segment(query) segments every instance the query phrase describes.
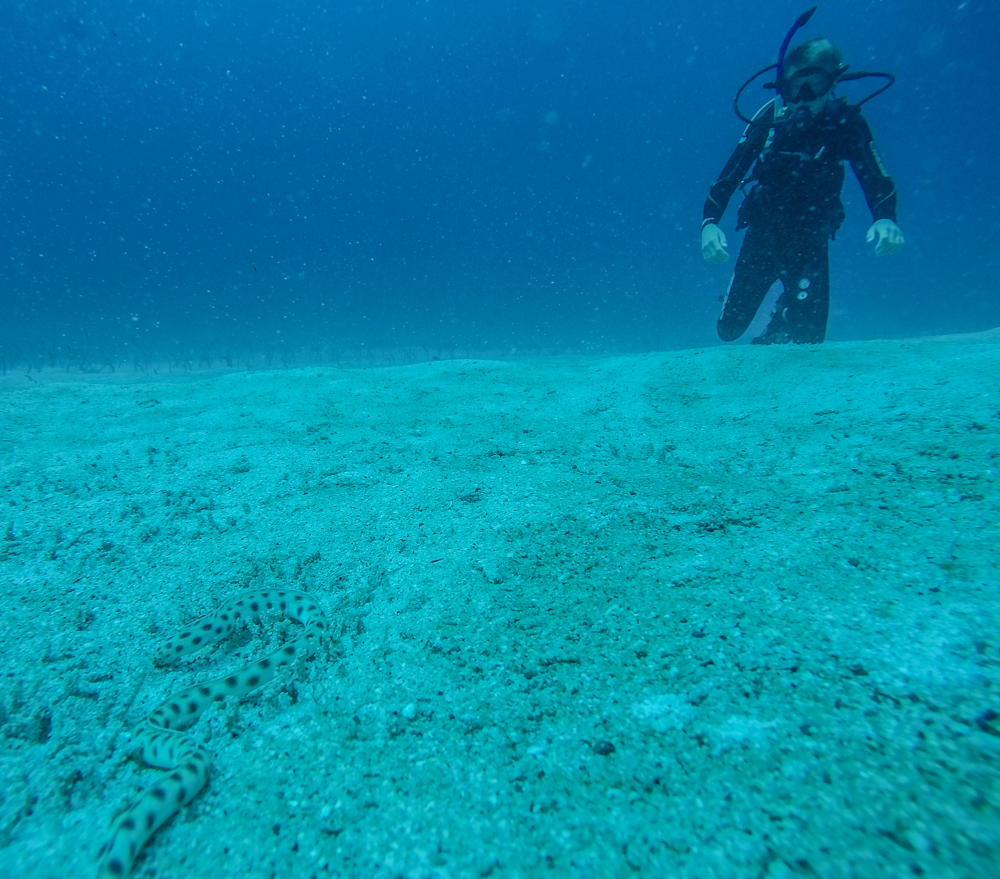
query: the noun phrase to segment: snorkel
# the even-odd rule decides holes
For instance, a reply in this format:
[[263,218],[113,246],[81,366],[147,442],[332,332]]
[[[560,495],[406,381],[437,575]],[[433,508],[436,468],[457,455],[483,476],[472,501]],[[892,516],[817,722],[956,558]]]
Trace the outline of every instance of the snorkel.
[[778,60],[776,66],[776,76],[779,83],[784,77],[784,64],[785,58],[788,48],[795,33],[806,24],[819,6],[815,6],[800,15],[785,36],[778,54]]
[[[756,72],[742,84],[735,96],[733,104],[736,115],[744,122],[751,125],[763,125],[770,126],[784,114],[780,91],[785,79],[785,59],[792,40],[797,31],[808,22],[819,6],[814,6],[798,17],[783,39],[779,52],[777,63],[769,65]],[[747,87],[756,79],[772,69],[776,70],[776,81],[763,83],[763,87],[779,92],[774,100],[775,112],[773,118],[770,114],[758,113],[761,118],[749,118],[742,113],[739,106],[739,99]],[[869,77],[879,77],[889,81],[850,107],[855,110],[890,87],[895,81],[894,75],[885,72],[869,71],[859,71],[847,74],[847,66],[843,66],[833,76],[834,84]]]

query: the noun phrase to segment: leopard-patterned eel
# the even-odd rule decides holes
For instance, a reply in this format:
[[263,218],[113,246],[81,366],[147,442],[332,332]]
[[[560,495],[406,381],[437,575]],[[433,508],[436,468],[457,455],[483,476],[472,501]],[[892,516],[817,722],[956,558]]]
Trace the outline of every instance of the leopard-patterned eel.
[[327,628],[327,620],[321,608],[308,593],[284,590],[266,590],[243,594],[227,602],[214,613],[200,619],[155,652],[153,662],[158,666],[168,665],[185,655],[229,636],[239,622],[258,619],[268,611],[281,613],[302,624],[305,630],[299,638],[269,655],[222,679],[189,687],[175,694],[152,712],[138,729],[135,737],[145,763],[171,772],[139,795],[120,818],[111,837],[101,850],[98,879],[115,879],[128,874],[140,849],[162,824],[197,795],[206,783],[211,761],[208,752],[190,736],[179,731],[191,725],[210,704],[232,696],[241,698],[270,681],[279,667],[314,654]]

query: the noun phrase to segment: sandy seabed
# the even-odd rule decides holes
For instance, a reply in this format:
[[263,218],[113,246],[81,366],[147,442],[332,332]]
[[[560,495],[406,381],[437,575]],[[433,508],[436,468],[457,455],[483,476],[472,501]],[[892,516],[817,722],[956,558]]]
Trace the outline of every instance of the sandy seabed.
[[0,390],[0,587],[3,593],[0,702],[0,877],[89,877],[115,815],[160,773],[134,760],[131,730],[179,687],[223,675],[298,635],[297,623],[275,619],[165,670],[149,661],[163,640],[238,591],[273,586],[309,591],[324,605],[334,630],[325,650],[253,696],[210,708],[190,731],[214,756],[208,788],[151,839],[132,874],[147,879],[350,877],[978,877],[1000,874],[1000,338],[987,337],[779,348],[720,348],[618,358],[501,363],[469,360],[367,370],[324,368],[183,377],[10,380]]

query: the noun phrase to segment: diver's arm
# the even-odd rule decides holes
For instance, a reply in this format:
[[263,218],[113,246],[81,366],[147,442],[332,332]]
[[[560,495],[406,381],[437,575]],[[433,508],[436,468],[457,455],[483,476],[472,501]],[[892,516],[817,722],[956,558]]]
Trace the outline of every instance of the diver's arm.
[[848,140],[846,155],[863,191],[874,221],[888,220],[895,224],[896,218],[896,188],[892,179],[887,173],[874,143],[870,127],[859,111],[852,116],[849,123]]
[[848,159],[865,195],[873,220],[866,236],[867,243],[875,242],[875,253],[880,256],[894,253],[904,246],[905,240],[902,232],[896,223],[896,186],[886,171],[874,143],[870,127],[859,111],[851,120],[851,138],[847,154]]
[[773,102],[768,102],[754,117],[756,124],[749,125],[745,130],[743,136],[711,189],[704,206],[702,228],[712,225],[717,225],[736,189],[743,180],[763,148],[770,126],[764,121],[766,113],[773,115]]

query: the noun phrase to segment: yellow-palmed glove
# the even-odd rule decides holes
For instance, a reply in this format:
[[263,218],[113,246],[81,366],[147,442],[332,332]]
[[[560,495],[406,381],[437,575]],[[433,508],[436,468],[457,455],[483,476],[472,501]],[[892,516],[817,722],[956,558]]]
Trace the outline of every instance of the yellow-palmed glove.
[[718,224],[708,223],[702,230],[701,241],[702,253],[705,260],[716,263],[723,263],[729,259],[729,255],[726,251],[727,241],[725,236]]
[[877,239],[875,250],[876,255],[886,255],[894,253],[901,249],[905,242],[903,233],[896,223],[888,219],[881,219],[874,222],[867,232],[866,240],[869,244]]

